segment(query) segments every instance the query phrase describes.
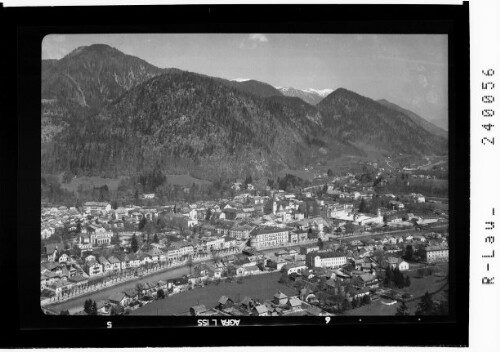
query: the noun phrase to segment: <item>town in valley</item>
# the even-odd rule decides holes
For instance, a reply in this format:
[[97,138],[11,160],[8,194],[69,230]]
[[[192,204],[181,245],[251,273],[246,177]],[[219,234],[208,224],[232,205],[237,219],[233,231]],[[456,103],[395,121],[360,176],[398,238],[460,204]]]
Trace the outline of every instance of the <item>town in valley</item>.
[[370,162],[360,163],[360,173],[334,176],[331,169],[321,172],[309,169],[314,178],[303,187],[282,183],[287,190],[271,185],[255,186],[250,178],[233,181],[224,193],[228,198],[188,201],[196,197],[196,184],[182,187],[182,200],[164,203],[155,193],[140,193],[138,203],[118,206],[117,202],[90,201],[74,206],[42,206],[41,304],[47,314],[149,315],[154,314],[207,316],[343,315],[415,314],[423,297],[430,298],[432,311],[419,314],[446,314],[448,282],[448,198],[413,192],[385,192],[394,183],[411,190],[413,184],[433,184],[444,169],[441,159],[428,169],[391,167],[391,159],[387,158],[384,164]]
[[62,35],[47,35],[42,44],[40,305],[46,315],[169,316],[219,317],[229,324],[245,316],[443,316],[449,313],[449,231],[448,178],[447,35],[156,34]]

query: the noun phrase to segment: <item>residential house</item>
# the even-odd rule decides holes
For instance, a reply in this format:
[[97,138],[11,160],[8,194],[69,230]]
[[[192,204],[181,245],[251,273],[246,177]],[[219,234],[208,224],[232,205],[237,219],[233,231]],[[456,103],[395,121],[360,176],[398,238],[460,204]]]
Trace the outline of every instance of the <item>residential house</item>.
[[362,273],[364,274],[356,275],[353,279],[353,284],[355,287],[362,288],[368,287],[373,288],[375,288],[379,286],[378,280],[375,275],[367,273]]
[[302,305],[302,302],[296,297],[290,297],[288,300],[288,302],[286,304],[288,308],[292,311],[296,311],[301,309]]
[[108,298],[108,300],[110,303],[123,306],[123,307],[127,305],[128,299],[124,292],[118,292],[113,294]]
[[97,311],[98,315],[110,315],[111,313],[111,304],[106,300],[100,300],[96,302]]
[[194,316],[199,316],[208,311],[208,310],[205,305],[201,304],[200,305],[196,305],[191,307],[189,310],[191,315]]
[[319,246],[311,246],[309,247],[301,246],[299,250],[300,250],[300,254],[306,255],[307,254],[311,252],[315,252],[319,251]]
[[47,228],[42,228],[41,233],[41,239],[45,240],[46,239],[52,236],[55,232],[55,228],[51,227],[45,227]]
[[293,273],[300,273],[305,270],[307,270],[307,266],[306,265],[292,262],[293,263],[289,263],[284,266],[283,266],[281,270],[287,273],[287,275],[291,275]]
[[58,262],[61,263],[66,263],[68,261],[69,257],[66,253],[62,253],[59,257]]
[[268,308],[265,305],[261,304],[253,307],[252,311],[252,315],[257,316],[268,316],[269,314]]
[[249,275],[253,275],[257,274],[261,272],[258,266],[247,266],[242,268],[244,269],[243,275],[245,276]]
[[399,201],[397,201],[393,200],[389,202],[390,206],[394,209],[404,209],[404,203],[403,203]]
[[398,267],[399,271],[405,271],[409,270],[409,265],[407,262],[400,258],[396,257],[388,257],[386,261],[387,262],[386,266],[387,266],[394,270]]
[[108,272],[113,270],[113,266],[111,264],[104,256],[100,256],[98,259],[99,262],[103,268],[104,273],[105,272]]
[[223,246],[224,249],[226,249],[234,247],[237,245],[237,241],[235,238],[228,236],[226,236],[222,239],[224,239]]
[[220,309],[225,309],[233,306],[234,305],[234,301],[228,297],[226,296],[221,296],[221,298],[219,299],[217,307]]
[[267,265],[269,267],[276,270],[280,271],[288,262],[285,260],[281,258],[279,259],[274,260],[272,259],[268,260]]
[[114,256],[110,256],[108,259],[108,260],[111,265],[111,270],[116,271],[120,271],[121,267],[121,260]]
[[160,261],[160,257],[161,259],[163,257],[165,260],[166,258],[164,255],[163,251],[158,248],[152,248],[151,250],[147,252],[147,255],[151,258],[152,262],[156,263]]
[[286,305],[288,301],[288,296],[283,293],[280,291],[278,291],[273,297],[273,303],[277,305]]
[[84,269],[85,271],[90,277],[100,275],[103,273],[103,269],[102,265],[98,263],[95,259],[91,260],[85,262]]

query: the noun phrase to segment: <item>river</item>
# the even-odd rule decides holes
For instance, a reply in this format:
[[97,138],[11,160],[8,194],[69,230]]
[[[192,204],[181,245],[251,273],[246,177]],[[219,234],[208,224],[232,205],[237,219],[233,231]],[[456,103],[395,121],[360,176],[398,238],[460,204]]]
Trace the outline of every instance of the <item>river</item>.
[[58,312],[62,310],[69,310],[70,314],[73,314],[82,310],[83,310],[84,302],[89,299],[96,301],[108,299],[113,294],[125,291],[129,289],[134,289],[138,283],[151,282],[156,282],[160,280],[165,280],[180,277],[189,273],[189,268],[186,266],[170,269],[147,276],[123,283],[95,292],[64,302],[48,306],[46,307],[52,310]]

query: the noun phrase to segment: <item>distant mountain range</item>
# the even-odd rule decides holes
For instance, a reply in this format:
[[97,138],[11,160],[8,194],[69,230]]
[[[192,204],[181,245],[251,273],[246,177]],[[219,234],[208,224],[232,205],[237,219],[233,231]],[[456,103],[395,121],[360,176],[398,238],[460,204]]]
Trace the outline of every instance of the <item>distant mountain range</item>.
[[190,173],[204,179],[214,179],[251,175],[255,177],[270,177],[283,168],[296,168],[312,162],[331,159],[344,155],[362,155],[375,151],[386,154],[439,155],[446,153],[447,141],[442,135],[431,131],[407,112],[375,101],[344,89],[315,91],[311,89],[303,92],[303,96],[292,92],[292,88],[278,90],[269,84],[253,80],[228,80],[175,69],[160,69],[139,58],[127,55],[106,45],[97,44],[76,49],[61,60],[42,60],[42,173],[52,173],[70,170],[76,174],[95,175],[128,175],[159,167],[166,173]]
[[290,87],[279,87],[278,89],[283,95],[293,97],[297,97],[312,105],[316,105],[324,98],[329,94],[333,92],[333,89],[326,89],[318,90],[310,88],[303,90],[297,89]]

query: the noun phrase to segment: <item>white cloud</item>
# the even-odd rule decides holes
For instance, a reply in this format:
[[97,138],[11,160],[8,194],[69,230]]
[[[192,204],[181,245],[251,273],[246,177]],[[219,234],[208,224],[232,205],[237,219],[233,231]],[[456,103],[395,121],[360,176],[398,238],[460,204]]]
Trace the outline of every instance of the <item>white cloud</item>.
[[250,34],[249,36],[249,40],[253,41],[262,42],[267,42],[269,41],[267,37],[263,34]]
[[269,40],[266,35],[262,34],[251,34],[239,44],[239,48],[242,49],[253,49],[257,48],[258,45],[264,43],[269,42]]

